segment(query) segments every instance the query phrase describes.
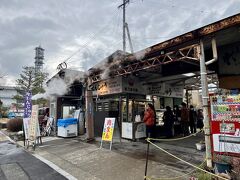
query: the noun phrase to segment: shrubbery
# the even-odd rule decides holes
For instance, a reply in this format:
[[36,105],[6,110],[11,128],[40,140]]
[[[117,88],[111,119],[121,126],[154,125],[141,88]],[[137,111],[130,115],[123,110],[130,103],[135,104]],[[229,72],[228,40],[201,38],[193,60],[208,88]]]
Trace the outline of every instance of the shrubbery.
[[17,132],[22,130],[23,120],[18,118],[13,118],[15,119],[10,119],[7,123],[7,129],[12,132]]

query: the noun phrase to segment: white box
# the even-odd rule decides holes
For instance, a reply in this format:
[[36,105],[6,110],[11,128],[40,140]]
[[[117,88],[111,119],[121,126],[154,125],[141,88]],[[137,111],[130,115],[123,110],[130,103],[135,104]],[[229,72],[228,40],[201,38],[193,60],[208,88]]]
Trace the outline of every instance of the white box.
[[63,137],[73,137],[77,136],[77,124],[73,124],[69,125],[67,127],[59,126],[58,127],[58,136]]

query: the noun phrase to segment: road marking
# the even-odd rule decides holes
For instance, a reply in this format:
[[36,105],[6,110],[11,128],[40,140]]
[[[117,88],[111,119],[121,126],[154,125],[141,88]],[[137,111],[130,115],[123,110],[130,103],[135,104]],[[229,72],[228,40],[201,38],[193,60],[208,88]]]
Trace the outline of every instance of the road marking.
[[31,154],[34,156],[38,159],[40,160],[52,168],[59,173],[65,177],[70,180],[77,180],[77,178],[76,178],[70,174],[59,167],[55,164],[50,161],[49,161],[41,156],[36,154]]

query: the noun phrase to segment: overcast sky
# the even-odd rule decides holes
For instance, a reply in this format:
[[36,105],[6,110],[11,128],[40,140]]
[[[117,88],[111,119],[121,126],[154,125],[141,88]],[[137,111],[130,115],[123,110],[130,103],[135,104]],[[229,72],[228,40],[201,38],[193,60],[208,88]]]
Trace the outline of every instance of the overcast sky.
[[[0,85],[6,84],[13,85],[16,78],[18,78],[23,66],[30,66],[34,65],[34,47],[41,45],[45,50],[44,71],[50,73],[50,76],[57,72],[56,68],[58,64],[62,62],[74,53],[76,53],[71,59],[67,61],[70,68],[81,70],[86,70],[118,49],[122,49],[122,9],[117,8],[122,2],[122,0],[43,0],[39,1],[29,0],[0,0],[0,73],[5,75],[4,80],[0,80]],[[130,0],[131,3],[127,6],[127,21],[129,26],[134,48],[134,51],[140,50],[173,37],[235,14],[240,13],[240,0]]]

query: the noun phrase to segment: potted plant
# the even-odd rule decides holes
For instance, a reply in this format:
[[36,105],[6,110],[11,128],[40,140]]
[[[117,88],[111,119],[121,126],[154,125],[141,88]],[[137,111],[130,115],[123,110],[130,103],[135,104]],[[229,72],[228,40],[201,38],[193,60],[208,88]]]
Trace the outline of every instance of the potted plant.
[[201,141],[197,143],[196,142],[196,146],[197,150],[200,150],[201,151],[205,149],[205,142],[203,141]]
[[213,158],[214,166],[215,173],[226,173],[230,171],[231,167],[231,162],[230,164],[231,160],[230,157],[223,154],[214,154]]

